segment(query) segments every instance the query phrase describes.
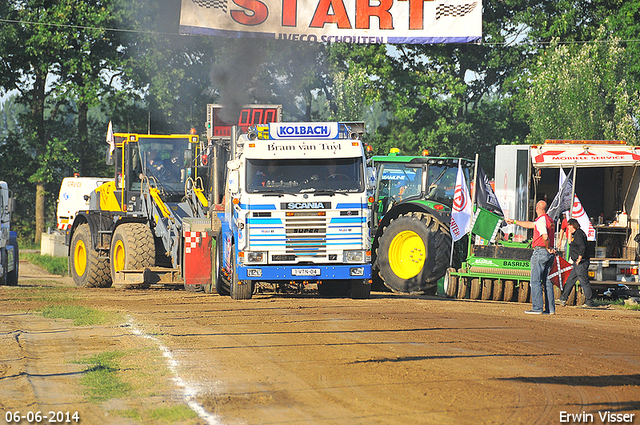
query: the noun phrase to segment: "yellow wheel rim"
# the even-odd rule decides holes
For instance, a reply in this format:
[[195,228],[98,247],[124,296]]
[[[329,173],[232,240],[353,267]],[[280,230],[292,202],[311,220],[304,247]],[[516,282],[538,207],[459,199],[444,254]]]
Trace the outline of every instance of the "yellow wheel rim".
[[405,280],[415,277],[423,268],[426,255],[426,249],[421,237],[413,231],[403,231],[394,237],[390,244],[389,253],[389,261],[392,271],[400,278]]
[[85,274],[87,265],[87,253],[85,245],[83,241],[79,239],[75,246],[73,255],[75,272],[77,276],[82,276]]
[[115,271],[124,270],[125,266],[125,250],[124,243],[120,240],[118,240],[115,245],[112,259]]

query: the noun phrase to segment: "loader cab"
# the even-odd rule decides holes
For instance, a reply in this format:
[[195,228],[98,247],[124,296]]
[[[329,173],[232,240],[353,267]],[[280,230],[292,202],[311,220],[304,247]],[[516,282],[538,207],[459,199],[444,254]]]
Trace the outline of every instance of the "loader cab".
[[197,179],[198,175],[197,168],[193,162],[193,158],[197,156],[199,145],[199,138],[195,135],[154,135],[122,134],[114,133],[115,149],[110,159],[113,163],[115,172],[114,181],[108,183],[100,188],[100,209],[114,211],[137,211],[141,210],[140,196],[145,186],[157,189],[166,201],[179,201],[184,195],[186,179]]

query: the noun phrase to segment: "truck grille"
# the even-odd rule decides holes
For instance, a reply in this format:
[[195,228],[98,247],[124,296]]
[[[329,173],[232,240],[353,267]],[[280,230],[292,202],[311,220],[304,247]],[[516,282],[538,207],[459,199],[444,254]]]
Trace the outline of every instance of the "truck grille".
[[326,217],[312,216],[306,217],[287,217],[285,220],[285,232],[286,236],[285,249],[287,254],[294,254],[298,256],[312,255],[310,256],[326,255],[326,251],[327,241],[326,237],[327,229],[327,221]]

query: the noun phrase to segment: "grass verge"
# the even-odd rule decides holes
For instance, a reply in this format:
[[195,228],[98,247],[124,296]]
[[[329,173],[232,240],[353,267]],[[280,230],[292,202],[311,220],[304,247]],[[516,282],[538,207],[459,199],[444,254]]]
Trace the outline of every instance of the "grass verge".
[[119,351],[110,351],[90,356],[77,362],[80,363],[85,363],[89,365],[81,379],[81,384],[86,387],[86,391],[89,401],[94,402],[98,402],[108,400],[115,398],[122,398],[130,395],[132,388],[130,384],[122,381],[119,375],[120,365],[120,359],[127,353]]
[[197,414],[192,410],[186,406],[182,405],[177,405],[172,407],[163,407],[145,411],[146,410],[132,409],[116,412],[119,416],[132,419],[142,423],[158,422],[163,423],[174,423],[196,418]]
[[73,324],[76,326],[102,325],[116,322],[121,318],[115,313],[97,310],[90,308],[81,306],[64,304],[58,305],[50,305],[43,308],[42,313],[43,317],[55,319],[69,319],[73,320]]
[[66,276],[68,272],[68,257],[54,257],[47,255],[42,255],[34,253],[20,253],[21,259],[25,260],[44,269],[54,275]]
[[87,365],[80,382],[84,387],[84,391],[87,401],[97,404],[102,404],[103,408],[110,409],[106,406],[120,407],[110,410],[110,414],[122,417],[146,425],[177,423],[187,425],[199,423],[197,414],[183,403],[176,402],[170,378],[164,359],[153,345],[131,349],[104,352],[79,359],[73,363]]
[[613,306],[617,308],[634,311],[640,311],[640,305],[630,305],[626,304],[624,299],[611,300],[599,298],[594,300],[594,304],[597,306]]

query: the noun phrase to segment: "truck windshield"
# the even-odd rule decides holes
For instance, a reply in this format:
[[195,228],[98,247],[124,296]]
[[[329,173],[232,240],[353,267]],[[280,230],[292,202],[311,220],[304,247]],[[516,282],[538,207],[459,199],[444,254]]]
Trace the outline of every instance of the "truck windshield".
[[377,179],[379,183],[378,191],[380,200],[390,198],[396,201],[411,196],[417,195],[421,193],[422,177],[423,168],[410,168],[402,163],[388,163],[382,165]]
[[186,176],[186,169],[184,161],[184,150],[189,148],[188,138],[175,138],[170,139],[160,138],[140,138],[138,142],[140,159],[140,165],[138,166],[140,173],[149,178],[151,183],[171,193],[184,192],[184,183]]
[[246,173],[247,193],[287,193],[320,192],[364,192],[364,181],[362,157],[355,158],[317,159],[285,159],[279,160],[247,159]]

